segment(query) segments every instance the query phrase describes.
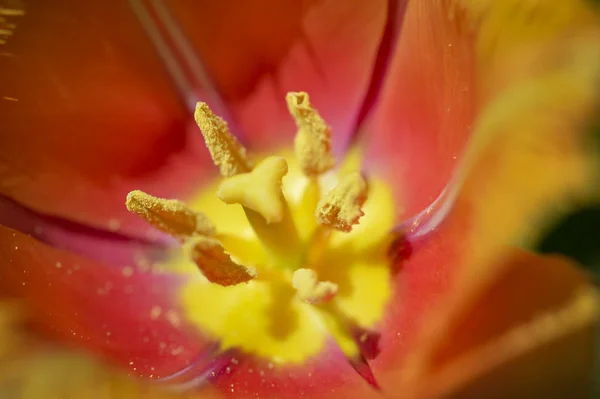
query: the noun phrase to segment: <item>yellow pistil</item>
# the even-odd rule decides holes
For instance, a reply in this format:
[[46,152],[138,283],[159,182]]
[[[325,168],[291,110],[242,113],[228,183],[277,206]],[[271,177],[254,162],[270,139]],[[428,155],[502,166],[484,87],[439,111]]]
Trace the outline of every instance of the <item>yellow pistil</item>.
[[220,185],[217,195],[222,201],[228,204],[239,204],[243,206],[249,222],[267,249],[273,256],[275,263],[295,266],[299,258],[298,252],[299,238],[287,203],[282,192],[282,178],[288,173],[288,166],[284,158],[275,156],[267,158],[258,164],[252,172],[241,174],[227,178]]
[[158,198],[145,193],[139,190],[136,190],[129,193],[126,200],[126,206],[129,211],[141,217],[158,229],[173,236],[184,237],[199,235],[206,236],[211,236],[215,234],[215,227],[207,216],[200,212],[194,211],[186,206],[183,202],[176,200],[170,200]]
[[[381,319],[391,291],[389,247],[394,218],[394,203],[389,187],[377,179],[370,179],[367,196],[367,184],[360,174],[360,154],[354,152],[340,163],[339,170],[325,175],[335,164],[331,151],[331,130],[310,103],[307,93],[289,93],[286,98],[289,109],[299,127],[295,141],[295,158],[290,150],[266,157],[254,167],[250,162],[246,151],[227,129],[227,125],[202,102],[197,105],[195,117],[214,161],[225,179],[207,185],[188,210],[181,202],[153,198],[137,191],[129,195],[128,208],[163,230],[178,237],[183,245],[166,266],[181,272],[197,273],[199,268],[205,279],[192,278],[181,290],[180,298],[185,317],[207,337],[219,342],[222,350],[233,349],[264,358],[273,364],[300,363],[319,354],[331,337],[353,363],[361,358],[360,345],[354,333],[356,328],[373,329]],[[217,227],[199,228],[199,213],[189,210],[198,209],[209,214]],[[328,193],[323,199],[320,192]]]
[[245,173],[252,170],[252,164],[246,155],[246,150],[230,132],[225,121],[213,113],[206,103],[199,102],[196,107],[194,117],[202,133],[215,165],[219,166],[221,175],[225,177],[233,176],[239,173]]
[[357,173],[352,173],[344,178],[334,189],[330,191],[320,203],[317,209],[316,214],[317,220],[322,224],[334,228],[338,230],[347,232],[351,231],[353,225],[358,223],[359,218],[364,215],[361,208],[366,199],[366,193],[367,185],[363,178]]
[[198,237],[191,242],[191,256],[202,272],[205,277],[211,282],[223,286],[230,286],[247,282],[257,277],[257,273],[255,269],[246,267],[233,262],[228,254],[227,254],[219,241],[213,238],[205,237]]
[[260,214],[268,224],[281,222],[284,216],[285,202],[281,189],[282,179],[288,172],[288,168],[287,163],[283,157],[268,157],[257,165],[252,172],[240,174],[228,178],[223,181],[220,186],[217,195],[222,201],[228,204],[239,204]]
[[295,288],[300,299],[311,304],[319,304],[331,301],[338,292],[338,285],[329,281],[318,281],[317,274],[314,270],[308,269],[299,269],[294,272],[292,280],[292,286]]
[[317,176],[333,168],[335,164],[335,160],[331,152],[331,132],[330,128],[310,103],[308,94],[303,92],[291,92],[286,95],[286,100],[290,113],[294,117],[298,130],[294,143],[296,155],[302,170],[308,176]]

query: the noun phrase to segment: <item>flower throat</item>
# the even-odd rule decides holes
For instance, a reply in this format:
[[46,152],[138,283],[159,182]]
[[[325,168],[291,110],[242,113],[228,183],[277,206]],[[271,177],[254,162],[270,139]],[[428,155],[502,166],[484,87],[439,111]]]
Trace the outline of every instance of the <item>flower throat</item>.
[[331,129],[312,106],[306,93],[288,93],[286,99],[288,108],[298,127],[293,150],[261,158],[256,162],[229,131],[225,122],[213,113],[205,103],[197,103],[195,118],[222,180],[203,189],[199,196],[187,205],[179,201],[156,198],[140,191],[133,191],[128,195],[126,204],[129,210],[180,241],[182,256],[174,257],[169,263],[188,262],[189,283],[181,290],[180,301],[185,316],[203,334],[219,342],[222,350],[235,349],[276,364],[301,363],[325,349],[330,337],[353,365],[366,364],[361,346],[383,317],[391,289],[389,247],[397,236],[391,233],[394,219],[394,205],[389,188],[376,178],[366,181],[360,173],[360,157],[356,151],[350,153],[337,169],[331,149]]

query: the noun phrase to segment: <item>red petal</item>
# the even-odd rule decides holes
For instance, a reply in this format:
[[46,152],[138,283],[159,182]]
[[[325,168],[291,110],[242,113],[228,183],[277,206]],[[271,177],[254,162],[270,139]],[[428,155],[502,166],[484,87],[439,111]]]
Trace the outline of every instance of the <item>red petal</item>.
[[[165,394],[164,389],[161,385],[127,376],[123,369],[107,362],[87,354],[54,345],[29,331],[27,324],[29,316],[20,302],[0,299],[0,334],[2,338],[0,349],[0,364],[2,368],[0,379],[3,397],[18,398],[72,398],[89,397],[91,392],[98,393],[105,398],[152,399],[183,398],[178,394]],[[202,399],[215,398],[206,388],[202,393]]]
[[14,33],[1,49],[0,70],[3,77],[0,110],[2,117],[2,134],[0,140],[0,192],[40,212],[64,216],[105,229],[120,226],[130,229],[144,224],[128,214],[123,204],[127,192],[135,188],[143,189],[157,195],[172,196],[184,189],[191,190],[201,175],[200,139],[191,117],[178,99],[158,56],[126,2],[75,2],[63,0],[50,3],[29,3],[24,16],[8,17],[16,26]]
[[376,112],[367,130],[368,149],[366,161],[376,172],[385,176],[394,188],[398,200],[407,216],[411,216],[433,202],[447,184],[469,135],[474,113],[475,99],[473,53],[473,41],[460,15],[454,14],[447,2],[439,0],[422,0],[408,3],[401,33]]
[[182,0],[170,3],[174,15],[181,23],[191,40],[215,85],[230,106],[235,120],[254,149],[285,145],[291,146],[296,129],[286,107],[284,96],[287,91],[307,91],[311,97],[311,101],[333,129],[335,146],[341,149],[351,131],[369,85],[374,64],[386,21],[387,2],[383,0],[366,1],[354,0],[340,2],[332,0],[291,2],[286,0],[264,0],[249,2],[225,1],[199,2]]
[[460,271],[461,240],[467,227],[460,218],[453,224],[443,225],[426,236],[409,243],[410,247],[408,258],[401,258],[397,260],[399,264],[395,280],[395,295],[388,306],[379,343],[381,351],[374,363],[374,371],[379,380],[384,392],[398,390],[397,376],[391,376],[406,367],[408,356],[414,351],[419,351],[418,343],[425,320],[451,295],[452,283]]
[[54,249],[16,231],[0,226],[0,262],[3,266],[0,272],[0,294],[23,298],[33,314],[36,329],[72,345],[85,348],[102,355],[130,369],[136,375],[159,377],[169,375],[183,368],[203,350],[203,343],[196,333],[189,333],[185,323],[179,319],[175,293],[180,281],[174,276],[141,271],[138,267],[133,265],[129,268],[112,267],[77,256],[65,251]]

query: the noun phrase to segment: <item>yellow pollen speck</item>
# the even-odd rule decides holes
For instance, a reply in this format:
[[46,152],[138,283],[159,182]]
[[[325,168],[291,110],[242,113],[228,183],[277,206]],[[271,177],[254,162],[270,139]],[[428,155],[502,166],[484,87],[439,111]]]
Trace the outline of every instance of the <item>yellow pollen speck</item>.
[[352,173],[341,180],[335,188],[330,191],[320,203],[318,207],[315,215],[319,223],[343,231],[348,232],[352,230],[352,225],[357,224],[359,219],[363,214],[361,207],[365,203],[367,185],[363,178],[357,173]]
[[294,143],[296,156],[304,173],[309,176],[317,176],[331,169],[335,164],[335,160],[331,152],[331,130],[330,128],[310,103],[308,94],[304,92],[291,92],[286,95],[286,100],[290,113],[294,117],[298,130]]
[[171,309],[166,312],[165,317],[168,321],[173,327],[178,328],[181,326],[181,317],[177,311],[173,309]]
[[228,204],[239,204],[262,215],[267,223],[278,223],[283,219],[285,203],[281,189],[282,179],[288,172],[288,168],[287,163],[283,157],[274,156],[267,158],[258,164],[252,172],[241,174],[227,178],[220,185],[217,195],[221,200]]
[[117,232],[120,229],[121,223],[118,219],[110,219],[108,222],[108,229],[113,232]]
[[23,16],[25,13],[25,11],[21,9],[1,8],[0,6],[0,15],[9,16]]
[[245,173],[252,170],[252,165],[246,155],[246,150],[230,132],[225,121],[213,113],[206,103],[198,102],[195,111],[194,115],[196,122],[202,133],[215,165],[219,166],[221,175],[225,177],[229,177],[241,173]]
[[144,219],[155,227],[169,234],[176,236],[188,236],[199,235],[210,236],[215,234],[215,228],[206,215],[189,209],[185,204],[177,200],[167,200],[154,197],[139,190],[136,190],[129,193],[127,197],[126,204],[128,210]]
[[229,286],[247,282],[253,279],[257,276],[256,270],[233,262],[228,254],[224,250],[218,240],[211,238],[203,237],[199,237],[193,241],[192,254],[192,258],[209,281],[224,286]]
[[331,301],[338,291],[338,287],[337,284],[327,281],[318,281],[316,272],[310,269],[299,269],[294,272],[292,280],[292,286],[295,288],[300,299],[311,304],[318,304]]
[[162,312],[162,308],[159,306],[153,306],[150,312],[150,316],[152,320],[157,320],[160,316]]

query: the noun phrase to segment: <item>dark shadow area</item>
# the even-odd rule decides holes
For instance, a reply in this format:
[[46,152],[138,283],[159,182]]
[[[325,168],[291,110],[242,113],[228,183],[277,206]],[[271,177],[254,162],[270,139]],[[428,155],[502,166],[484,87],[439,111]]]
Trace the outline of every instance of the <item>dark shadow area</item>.
[[600,284],[600,205],[592,207],[584,208],[569,215],[558,222],[541,240],[535,248],[538,252],[551,254],[562,254],[576,260],[582,267],[594,274],[594,280],[597,285]]

